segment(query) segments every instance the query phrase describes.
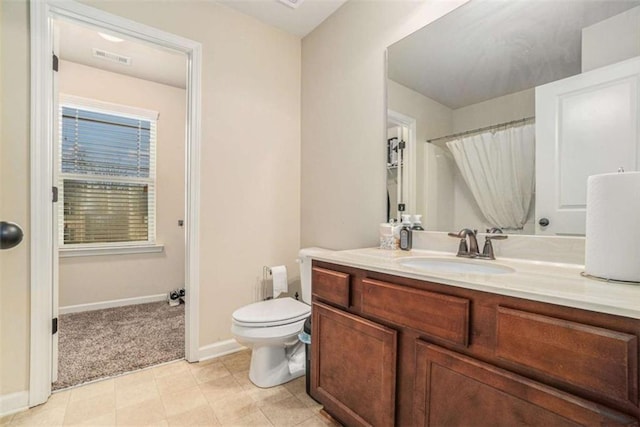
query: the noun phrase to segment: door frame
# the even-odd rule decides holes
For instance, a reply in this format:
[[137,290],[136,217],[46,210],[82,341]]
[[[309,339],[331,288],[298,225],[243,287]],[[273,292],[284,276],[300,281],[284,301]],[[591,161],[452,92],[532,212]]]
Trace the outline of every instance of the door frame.
[[52,330],[53,295],[53,235],[54,231],[52,194],[53,178],[53,137],[55,127],[53,105],[52,52],[53,44],[53,18],[59,17],[121,33],[139,40],[185,53],[187,60],[186,156],[185,235],[185,281],[186,295],[185,318],[185,357],[190,362],[199,361],[199,257],[200,154],[201,148],[201,78],[202,48],[200,43],[172,34],[69,0],[30,0],[31,66],[30,207],[30,295],[31,299],[30,330],[30,365],[29,406],[34,406],[45,402],[51,394]]
[[405,167],[403,167],[403,175],[401,179],[406,179],[406,196],[404,201],[406,206],[405,213],[415,213],[417,192],[416,189],[416,179],[417,173],[416,166],[416,134],[417,130],[416,119],[388,108],[387,110],[387,124],[391,123],[398,126],[402,126],[408,128],[408,137],[406,142],[405,155]]

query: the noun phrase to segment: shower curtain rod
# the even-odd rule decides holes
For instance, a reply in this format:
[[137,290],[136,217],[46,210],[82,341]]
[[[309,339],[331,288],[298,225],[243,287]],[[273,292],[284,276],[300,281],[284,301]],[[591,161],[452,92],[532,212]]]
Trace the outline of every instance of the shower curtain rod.
[[525,118],[511,121],[499,124],[489,126],[468,131],[458,133],[446,136],[426,140],[427,143],[433,143],[437,141],[452,139],[467,135],[480,133],[501,128],[505,128],[516,125],[520,124],[524,124],[535,119],[535,116]]

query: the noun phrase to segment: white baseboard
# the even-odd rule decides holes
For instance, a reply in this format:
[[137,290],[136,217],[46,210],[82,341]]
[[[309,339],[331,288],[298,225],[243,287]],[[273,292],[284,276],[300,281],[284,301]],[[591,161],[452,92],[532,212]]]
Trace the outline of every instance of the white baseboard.
[[8,415],[28,409],[29,403],[29,395],[28,391],[24,391],[1,395],[0,396],[0,417]]
[[59,314],[65,314],[88,311],[117,307],[155,302],[166,301],[168,293],[138,297],[122,299],[92,303],[59,307]]
[[222,356],[240,351],[246,349],[246,348],[233,339],[228,339],[230,340],[220,341],[213,344],[202,347],[200,347],[199,352],[199,361],[202,361]]

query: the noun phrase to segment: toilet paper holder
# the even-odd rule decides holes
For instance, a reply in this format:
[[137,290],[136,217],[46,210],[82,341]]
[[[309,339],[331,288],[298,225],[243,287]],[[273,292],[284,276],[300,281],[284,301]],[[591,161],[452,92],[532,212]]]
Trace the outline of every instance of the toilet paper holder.
[[[271,267],[267,266],[263,266],[263,277],[261,289],[263,298],[261,299],[266,300],[275,298],[282,293],[288,293],[288,284],[286,267],[285,265]],[[271,279],[273,286],[273,295],[268,295],[269,288],[268,284]]]
[[263,300],[268,300],[273,298],[273,296],[269,296],[267,293],[267,283],[270,278],[270,276],[272,276],[271,268],[267,266],[263,266],[263,271],[261,287],[261,295],[260,299]]

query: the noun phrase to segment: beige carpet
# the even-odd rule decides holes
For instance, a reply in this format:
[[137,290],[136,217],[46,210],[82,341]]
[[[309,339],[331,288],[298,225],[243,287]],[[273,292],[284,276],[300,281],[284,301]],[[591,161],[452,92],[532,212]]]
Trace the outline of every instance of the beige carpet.
[[184,357],[184,304],[172,308],[165,302],[159,302],[61,315],[59,319],[59,346],[58,381],[52,384],[52,389],[57,390],[101,378],[112,376]]

